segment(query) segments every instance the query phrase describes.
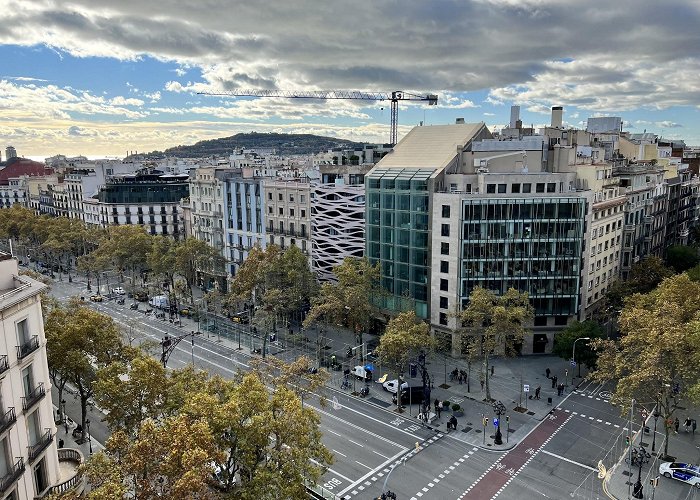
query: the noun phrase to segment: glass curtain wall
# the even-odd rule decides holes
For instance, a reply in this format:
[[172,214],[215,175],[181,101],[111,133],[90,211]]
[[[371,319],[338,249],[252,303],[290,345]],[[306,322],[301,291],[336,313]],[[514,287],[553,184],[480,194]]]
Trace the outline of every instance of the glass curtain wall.
[[398,311],[414,309],[419,317],[428,318],[429,262],[429,204],[428,179],[433,173],[433,169],[411,169],[391,168],[389,169],[375,169],[369,173],[366,180],[367,206],[367,256],[372,264],[379,262],[381,266],[381,284],[388,293],[378,305],[383,308]]
[[579,304],[580,272],[586,208],[583,198],[534,198],[530,199],[483,199],[465,200],[463,204],[461,279],[461,298],[464,306],[472,289],[478,286],[495,291],[500,294],[512,287],[529,294],[537,316],[569,316],[577,314]]

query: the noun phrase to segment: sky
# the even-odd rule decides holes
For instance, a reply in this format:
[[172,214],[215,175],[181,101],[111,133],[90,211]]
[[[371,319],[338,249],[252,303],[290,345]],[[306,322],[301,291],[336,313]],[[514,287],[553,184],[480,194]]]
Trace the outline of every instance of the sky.
[[196,94],[238,89],[409,91],[419,95],[437,93],[438,106],[402,102],[399,113],[399,138],[422,121],[425,125],[483,121],[494,131],[508,124],[511,104],[520,105],[523,124],[549,125],[551,105],[564,105],[564,122],[584,129],[588,116],[621,116],[629,132],[652,132],[700,146],[700,3],[696,0],[589,0],[582,2],[551,0],[267,0],[263,2],[230,0],[0,0],[0,152],[12,144],[23,157],[42,158],[58,154],[94,157],[125,156],[128,151],[151,151],[244,132],[311,133],[361,141],[389,142],[389,102],[334,100],[322,101],[226,97]]

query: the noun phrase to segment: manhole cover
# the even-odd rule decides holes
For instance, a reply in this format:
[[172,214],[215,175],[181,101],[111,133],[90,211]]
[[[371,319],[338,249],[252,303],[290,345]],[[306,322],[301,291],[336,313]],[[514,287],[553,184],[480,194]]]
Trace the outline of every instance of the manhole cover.
[[475,432],[478,433],[482,433],[482,430],[478,429],[476,429]]
[[529,411],[528,410],[527,415],[533,416],[531,415],[535,415],[535,412]]
[[472,431],[472,427],[466,427],[461,431],[465,433]]

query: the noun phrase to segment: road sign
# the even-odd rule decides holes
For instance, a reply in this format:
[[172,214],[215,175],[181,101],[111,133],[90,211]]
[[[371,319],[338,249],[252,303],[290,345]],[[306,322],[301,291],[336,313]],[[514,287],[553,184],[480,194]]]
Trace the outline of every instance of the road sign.
[[529,392],[530,388],[531,387],[527,384],[524,384],[523,389],[524,392],[527,393]]
[[576,361],[572,360],[571,359],[570,363],[572,367],[575,367],[576,365]]
[[494,427],[497,427],[498,425],[499,419],[497,418],[493,418],[493,423]]

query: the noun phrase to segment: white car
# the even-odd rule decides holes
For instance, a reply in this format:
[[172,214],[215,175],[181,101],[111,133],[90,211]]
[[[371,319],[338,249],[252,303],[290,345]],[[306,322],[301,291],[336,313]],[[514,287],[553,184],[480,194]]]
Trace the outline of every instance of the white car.
[[696,487],[696,488],[700,489],[700,467],[691,464],[672,462],[666,462],[659,465],[659,474],[669,478],[673,478]]
[[125,295],[126,292],[125,291],[122,287],[117,287],[112,289],[112,292],[119,295]]
[[[398,384],[398,380],[396,379],[392,379],[394,380],[389,380],[383,383],[383,389],[393,394],[397,393]],[[404,388],[408,387],[408,384],[405,382],[402,384]]]

